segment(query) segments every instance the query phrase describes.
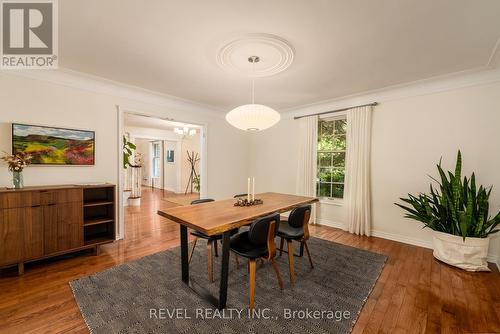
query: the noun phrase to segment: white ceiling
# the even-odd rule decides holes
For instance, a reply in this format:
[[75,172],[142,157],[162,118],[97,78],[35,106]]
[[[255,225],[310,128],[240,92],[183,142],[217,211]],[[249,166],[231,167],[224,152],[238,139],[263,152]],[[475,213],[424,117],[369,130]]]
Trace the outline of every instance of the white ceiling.
[[256,103],[263,103],[280,110],[292,107],[455,72],[487,66],[500,36],[500,0],[494,0],[307,0],[255,0],[251,1],[231,0],[198,1],[192,0],[73,0],[59,2],[59,24],[60,66],[198,102],[227,110],[250,101],[250,80],[221,69],[216,60],[217,52],[229,39],[250,33],[265,33],[280,36],[291,44],[295,51],[293,62],[287,70],[274,76],[256,79]]

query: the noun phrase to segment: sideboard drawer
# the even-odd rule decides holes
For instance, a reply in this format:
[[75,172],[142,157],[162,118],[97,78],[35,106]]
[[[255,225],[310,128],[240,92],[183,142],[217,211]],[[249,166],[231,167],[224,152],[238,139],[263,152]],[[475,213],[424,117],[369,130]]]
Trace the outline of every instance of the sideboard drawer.
[[40,193],[37,191],[17,191],[19,192],[5,193],[0,193],[0,209],[18,208],[36,206],[40,205]]
[[81,188],[77,188],[75,189],[69,189],[59,190],[57,194],[57,203],[67,203],[82,202],[83,205],[83,189]]
[[44,191],[40,191],[40,201],[41,205],[50,205],[64,203],[83,202],[83,190],[80,188],[76,188],[74,189],[56,189]]

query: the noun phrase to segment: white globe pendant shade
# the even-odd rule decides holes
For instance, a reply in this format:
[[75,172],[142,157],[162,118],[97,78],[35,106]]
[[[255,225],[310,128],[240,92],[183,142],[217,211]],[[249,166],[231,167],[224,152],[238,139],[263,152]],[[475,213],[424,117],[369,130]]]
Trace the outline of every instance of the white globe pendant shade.
[[248,104],[239,106],[226,114],[226,120],[233,126],[239,129],[249,131],[260,131],[271,127],[280,121],[280,114],[273,109],[267,106],[259,104]]

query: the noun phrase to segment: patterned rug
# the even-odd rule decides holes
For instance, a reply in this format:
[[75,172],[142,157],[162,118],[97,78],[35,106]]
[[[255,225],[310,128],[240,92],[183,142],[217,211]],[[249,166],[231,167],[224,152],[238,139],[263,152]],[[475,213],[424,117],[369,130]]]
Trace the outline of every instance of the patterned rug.
[[[271,264],[258,265],[256,276],[255,309],[253,313],[248,311],[248,278],[246,262],[240,257],[240,265],[237,269],[233,253],[230,260],[227,307],[223,312],[217,310],[180,281],[180,247],[158,253],[70,282],[76,300],[87,325],[91,333],[349,333],[378,278],[387,258],[383,255],[315,238],[308,241],[315,267],[310,269],[307,257],[295,257],[296,282],[293,289],[289,283],[288,258],[284,252],[277,260],[285,286],[284,291],[280,290]],[[190,267],[190,278],[218,297],[220,257],[215,258],[214,271],[215,283],[209,284],[207,278],[206,242],[199,240]]]

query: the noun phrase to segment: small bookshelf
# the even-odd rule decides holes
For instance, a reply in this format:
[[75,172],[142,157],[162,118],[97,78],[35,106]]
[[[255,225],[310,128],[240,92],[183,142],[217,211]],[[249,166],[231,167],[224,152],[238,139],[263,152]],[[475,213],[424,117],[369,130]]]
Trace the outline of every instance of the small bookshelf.
[[83,189],[84,234],[84,241],[85,245],[96,245],[111,242],[115,240],[115,227],[116,223],[115,214],[115,186],[108,184],[104,184],[102,185],[85,186]]

